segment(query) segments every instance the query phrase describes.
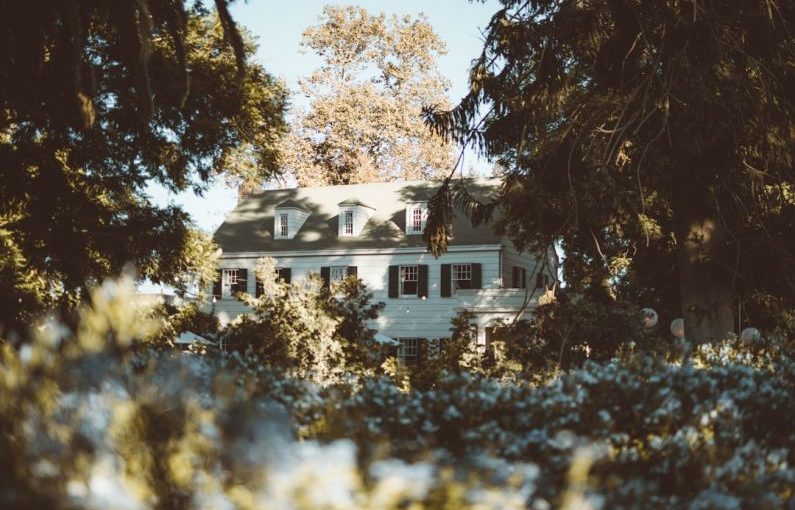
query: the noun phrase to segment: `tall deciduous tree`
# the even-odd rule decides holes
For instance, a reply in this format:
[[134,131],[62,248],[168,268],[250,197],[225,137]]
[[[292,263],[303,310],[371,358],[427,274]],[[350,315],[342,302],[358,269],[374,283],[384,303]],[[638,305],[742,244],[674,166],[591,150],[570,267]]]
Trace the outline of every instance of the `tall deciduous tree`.
[[74,304],[88,286],[132,262],[150,280],[184,286],[187,271],[207,276],[213,255],[208,237],[195,229],[186,213],[176,206],[158,207],[143,192],[149,183],[158,182],[174,192],[190,188],[200,191],[212,176],[221,172],[241,174],[233,163],[243,154],[258,161],[256,176],[248,166],[242,177],[259,180],[275,171],[277,140],[284,128],[285,89],[249,58],[254,47],[239,34],[226,9],[227,0],[217,0],[218,14],[212,16],[201,2],[191,2],[187,11],[182,0],[143,0],[135,2],[73,1],[56,2],[3,2],[0,6],[0,299],[0,324],[22,331],[30,316],[49,306]]
[[302,92],[311,99],[310,111],[297,114],[290,135],[285,138],[282,163],[285,169],[293,173],[301,185],[340,184],[401,179],[421,179],[437,176],[452,165],[450,145],[423,125],[422,107],[445,107],[447,83],[436,70],[436,58],[447,50],[425,18],[373,16],[362,8],[326,6],[319,25],[311,27],[304,32],[303,46],[322,57],[322,65],[300,84]]
[[[567,253],[568,281],[574,285],[604,286],[610,293],[635,278],[635,286],[646,285],[684,315],[687,338],[700,341],[715,340],[733,330],[737,302],[761,294],[792,304],[795,290],[792,230],[795,205],[793,198],[793,155],[795,151],[795,4],[771,0],[664,1],[596,0],[590,2],[502,0],[503,6],[489,23],[485,48],[471,70],[471,92],[453,111],[430,116],[439,131],[476,146],[508,168],[502,192],[499,224],[519,245],[542,247],[558,239]],[[478,204],[448,183],[431,203],[432,215],[426,237],[437,252],[444,250],[451,199],[466,205],[477,222],[495,212],[495,204]]]

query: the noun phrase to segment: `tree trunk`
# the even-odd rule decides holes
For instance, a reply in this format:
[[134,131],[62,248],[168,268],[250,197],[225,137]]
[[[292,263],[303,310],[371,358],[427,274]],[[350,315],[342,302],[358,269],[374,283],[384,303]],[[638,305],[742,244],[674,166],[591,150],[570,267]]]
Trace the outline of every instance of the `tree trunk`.
[[734,311],[730,272],[718,262],[725,254],[725,232],[718,218],[707,214],[693,215],[683,222],[680,210],[680,228],[677,237],[677,260],[680,291],[686,338],[694,343],[712,342],[725,339],[734,328]]
[[727,242],[729,236],[717,206],[721,169],[730,164],[725,146],[720,139],[692,128],[693,112],[685,108],[677,113],[674,121],[671,156],[672,198],[671,202],[676,240],[676,259],[685,336],[691,343],[705,343],[725,339],[734,327],[734,311],[731,266],[736,253]]

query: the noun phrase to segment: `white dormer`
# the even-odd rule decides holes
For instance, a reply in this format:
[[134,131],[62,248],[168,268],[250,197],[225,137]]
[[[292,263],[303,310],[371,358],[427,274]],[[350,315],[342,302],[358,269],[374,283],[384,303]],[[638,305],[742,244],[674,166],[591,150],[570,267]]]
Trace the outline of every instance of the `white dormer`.
[[406,211],[406,235],[422,235],[426,226],[428,214],[428,206],[427,202],[416,202],[408,204]]
[[374,208],[354,199],[349,199],[338,204],[339,208],[338,223],[338,235],[341,237],[355,237],[360,235],[370,217],[375,212]]
[[302,206],[293,200],[287,200],[275,206],[274,225],[274,239],[293,239],[311,213]]

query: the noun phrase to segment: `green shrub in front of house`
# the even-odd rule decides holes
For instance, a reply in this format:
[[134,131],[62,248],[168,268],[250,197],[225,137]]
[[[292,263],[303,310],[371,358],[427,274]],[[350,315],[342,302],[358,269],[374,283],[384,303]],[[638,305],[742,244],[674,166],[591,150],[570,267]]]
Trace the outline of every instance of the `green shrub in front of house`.
[[479,508],[788,508],[795,496],[795,431],[790,424],[795,412],[795,363],[786,348],[771,342],[734,342],[699,347],[685,358],[628,352],[603,363],[587,362],[540,385],[494,378],[453,361],[427,386],[396,384],[392,377],[332,372],[298,377],[294,368],[263,364],[257,352],[189,354],[148,347],[161,332],[158,318],[128,305],[131,282],[107,283],[92,294],[92,304],[83,309],[76,332],[52,320],[36,325],[33,342],[16,349],[5,342],[0,349],[0,503],[5,508]]

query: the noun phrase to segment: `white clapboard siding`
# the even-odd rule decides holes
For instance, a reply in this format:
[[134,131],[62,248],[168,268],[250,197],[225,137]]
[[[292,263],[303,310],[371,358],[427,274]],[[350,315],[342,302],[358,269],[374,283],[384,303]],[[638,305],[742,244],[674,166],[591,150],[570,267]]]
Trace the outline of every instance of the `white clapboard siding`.
[[[501,288],[499,249],[464,251],[455,252],[450,252],[437,259],[428,253],[408,253],[319,256],[315,253],[285,257],[275,257],[278,267],[290,267],[292,282],[302,281],[311,273],[319,273],[321,266],[356,266],[358,275],[373,294],[373,302],[383,301],[387,305],[371,327],[392,338],[403,337],[440,338],[449,337],[450,321],[462,306],[460,296],[442,298],[440,280],[442,264],[464,263],[481,263],[482,288],[497,290]],[[429,266],[428,296],[425,300],[415,297],[388,298],[388,266],[393,265],[407,265],[424,264]],[[238,257],[233,254],[225,254],[220,263],[222,268],[247,268],[249,277],[247,283],[248,292],[253,294],[255,290],[254,270],[258,257]],[[215,304],[215,310],[221,320],[225,322],[247,311],[245,305],[233,299],[222,299]],[[478,320],[496,316],[513,317],[513,311],[518,309],[516,296],[506,294],[508,308],[498,310],[491,306],[483,310],[484,316]],[[484,322],[481,326],[489,325]],[[472,293],[476,291],[462,291]]]

